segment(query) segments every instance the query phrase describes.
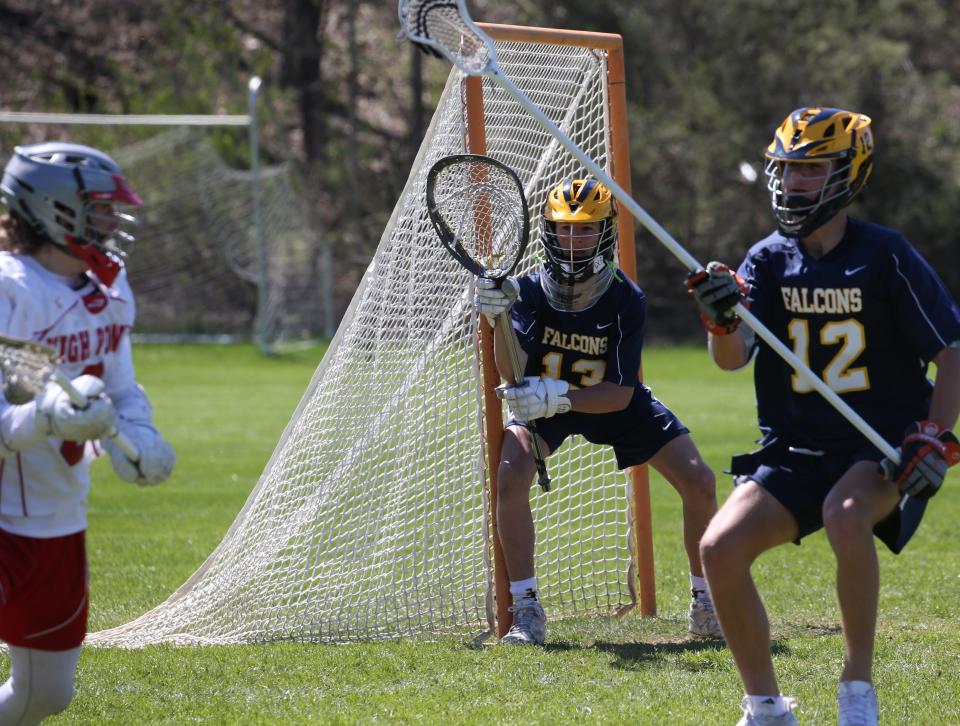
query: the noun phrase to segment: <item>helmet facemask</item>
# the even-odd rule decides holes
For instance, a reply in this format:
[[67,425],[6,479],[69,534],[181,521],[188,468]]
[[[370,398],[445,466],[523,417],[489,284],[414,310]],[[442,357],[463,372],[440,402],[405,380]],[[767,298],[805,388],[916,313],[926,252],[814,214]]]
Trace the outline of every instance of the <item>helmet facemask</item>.
[[771,197],[771,205],[780,229],[785,235],[802,238],[821,226],[849,203],[849,177],[851,165],[849,161],[824,165],[824,172],[818,176],[806,176],[807,181],[819,180],[819,190],[798,194],[784,180],[790,163],[799,165],[804,162],[786,162],[769,159],[764,170],[768,179],[767,188]]
[[[837,109],[803,108],[795,111],[780,125],[767,152],[766,173],[772,208],[780,232],[786,236],[804,238],[827,222],[851,202],[862,189],[871,171],[873,143],[869,117]],[[784,179],[789,174],[796,174],[801,181]],[[818,176],[814,170],[814,165],[823,170]]]
[[617,239],[616,230],[616,214],[610,191],[594,179],[578,180],[566,179],[549,192],[546,208],[541,223],[541,242],[545,258],[541,284],[552,307],[561,311],[578,312],[592,307],[606,291],[612,282],[615,268],[613,262]]
[[125,210],[143,203],[128,185],[116,163],[106,155],[92,148],[75,144],[55,142],[27,147],[18,147],[5,170],[0,191],[7,207],[22,217],[45,239],[85,262],[91,272],[105,285],[111,286],[122,268],[123,251],[119,244],[129,245],[135,239],[129,230],[137,220]]

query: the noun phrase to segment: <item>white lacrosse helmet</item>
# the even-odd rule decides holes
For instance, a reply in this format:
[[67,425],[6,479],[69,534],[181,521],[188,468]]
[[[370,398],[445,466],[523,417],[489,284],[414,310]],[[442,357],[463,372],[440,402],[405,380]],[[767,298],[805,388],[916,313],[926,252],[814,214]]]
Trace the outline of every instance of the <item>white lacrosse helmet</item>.
[[121,211],[121,207],[139,207],[143,202],[127,183],[117,163],[105,153],[91,147],[67,142],[49,142],[34,145],[17,147],[4,170],[0,187],[0,201],[13,213],[17,214],[44,238],[84,261],[90,270],[104,284],[110,287],[122,267],[122,252],[117,240],[129,243],[134,237],[125,229],[136,223],[135,217]]

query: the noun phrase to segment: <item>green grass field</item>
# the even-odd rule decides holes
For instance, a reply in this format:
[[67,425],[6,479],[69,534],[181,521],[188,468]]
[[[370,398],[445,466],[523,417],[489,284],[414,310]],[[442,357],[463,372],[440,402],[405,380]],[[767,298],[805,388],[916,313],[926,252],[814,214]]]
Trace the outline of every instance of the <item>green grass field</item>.
[[[652,480],[659,617],[585,618],[551,623],[545,648],[476,647],[462,637],[344,645],[292,644],[201,648],[150,647],[131,651],[88,647],[81,658],[75,703],[51,723],[106,724],[457,723],[733,724],[739,717],[740,684],[730,655],[722,646],[685,637],[686,565],[680,538],[679,498],[656,476]],[[154,489],[140,489],[115,479],[106,461],[96,462],[90,507],[91,631],[122,624],[161,602],[193,572],[220,541],[261,472],[323,353],[316,347],[264,359],[252,346],[152,346],[134,349],[139,376],[154,400],[158,422],[178,451],[178,467],[171,481]],[[960,724],[960,618],[960,567],[955,522],[960,516],[960,480],[957,474],[932,504],[924,526],[902,557],[881,552],[882,586],[875,675],[883,722],[890,724]],[[822,532],[798,547],[787,546],[762,557],[754,571],[771,615],[774,655],[783,691],[799,698],[801,723],[835,723],[835,687],[843,652],[833,588],[834,562]],[[714,369],[701,348],[653,348],[645,356],[646,375],[656,394],[680,415],[716,472],[721,500],[730,492],[729,478],[721,474],[731,454],[751,448],[755,433],[751,373],[725,374]]]

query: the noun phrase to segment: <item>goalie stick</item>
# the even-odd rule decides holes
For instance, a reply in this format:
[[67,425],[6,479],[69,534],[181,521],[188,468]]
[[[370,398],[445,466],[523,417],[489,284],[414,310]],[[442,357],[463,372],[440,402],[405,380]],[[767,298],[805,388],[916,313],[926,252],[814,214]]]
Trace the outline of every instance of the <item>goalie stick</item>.
[[[508,78],[498,66],[493,40],[477,26],[471,18],[465,0],[399,0],[398,12],[403,34],[411,41],[430,54],[444,56],[467,75],[489,77],[515,98],[528,113],[596,178],[609,188],[618,201],[691,272],[702,268],[699,262],[691,255],[618,184]],[[757,318],[740,302],[733,308],[743,321],[862,434],[888,458],[899,463],[899,452],[883,438]]]
[[[444,156],[432,166],[427,175],[426,196],[428,214],[439,239],[453,258],[474,275],[491,279],[499,285],[511,274],[522,257],[529,239],[529,210],[520,180],[512,169],[490,157],[471,154]],[[497,315],[496,324],[505,343],[512,371],[512,384],[524,381],[509,313]],[[538,484],[545,493],[551,489],[551,483],[540,447],[535,422],[526,423],[532,435],[533,451],[538,473]]]
[[[88,399],[72,385],[70,381],[57,367],[58,356],[54,349],[41,343],[13,338],[0,335],[0,372],[3,376],[3,393],[8,402],[17,405],[27,403],[43,391],[48,382],[53,381],[66,392],[75,408],[84,409],[89,405]],[[114,430],[109,436],[132,462],[139,464],[140,454],[135,445],[124,435]]]

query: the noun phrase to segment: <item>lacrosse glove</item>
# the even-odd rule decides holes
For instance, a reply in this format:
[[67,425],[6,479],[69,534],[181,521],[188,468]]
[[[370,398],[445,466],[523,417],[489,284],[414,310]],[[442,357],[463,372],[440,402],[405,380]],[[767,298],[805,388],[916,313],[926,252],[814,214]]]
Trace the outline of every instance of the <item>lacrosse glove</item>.
[[507,314],[519,296],[519,286],[515,279],[509,277],[499,281],[480,276],[476,278],[474,303],[475,310],[484,314],[490,325],[494,326],[496,318],[500,315]]
[[123,432],[136,447],[140,455],[139,463],[131,461],[111,439],[105,439],[101,442],[104,449],[110,456],[112,466],[119,477],[129,482],[144,486],[156,485],[166,480],[172,472],[175,462],[175,454],[169,443],[152,427],[136,425],[122,427]]
[[104,394],[104,383],[98,378],[91,375],[82,375],[72,380],[72,385],[89,400],[85,408],[78,408],[72,402],[68,394],[56,383],[50,382],[36,399],[36,409],[38,416],[38,427],[47,435],[70,441],[83,441],[99,439],[115,429],[116,415],[112,400]]
[[548,418],[558,414],[567,413],[572,406],[568,397],[569,385],[566,381],[545,377],[528,376],[521,384],[508,384],[497,386],[496,393],[499,398],[507,402],[511,415],[523,421],[530,421],[539,418]]
[[881,471],[886,478],[896,484],[902,493],[908,494],[918,499],[928,499],[936,494],[942,486],[948,468],[960,462],[960,443],[954,433],[948,429],[943,429],[934,421],[926,420],[913,423],[908,428],[898,451],[901,460],[898,465],[887,457],[880,462]]
[[735,331],[741,322],[740,318],[732,309],[747,298],[748,289],[744,280],[723,263],[712,261],[703,269],[696,270],[687,276],[685,284],[689,293],[693,295],[700,310],[701,322],[707,331],[716,335],[726,335]]

